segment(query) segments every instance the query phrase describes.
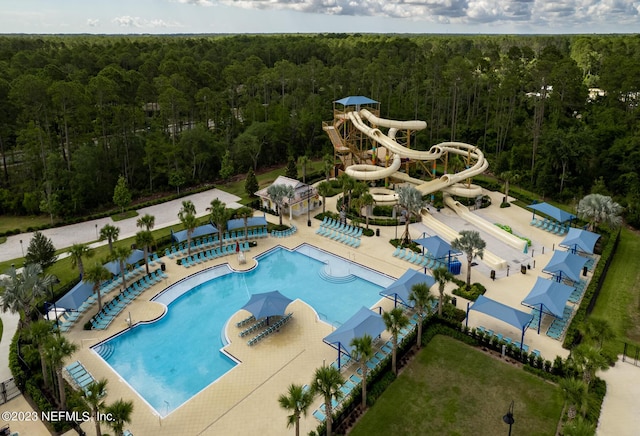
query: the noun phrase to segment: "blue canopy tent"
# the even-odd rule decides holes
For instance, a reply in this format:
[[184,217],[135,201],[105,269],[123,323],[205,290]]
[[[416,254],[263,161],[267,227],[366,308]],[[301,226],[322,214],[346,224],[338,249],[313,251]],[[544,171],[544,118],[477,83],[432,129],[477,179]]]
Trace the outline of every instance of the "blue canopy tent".
[[408,269],[403,275],[385,289],[379,293],[382,296],[394,300],[394,307],[397,307],[398,301],[406,307],[412,307],[409,303],[408,297],[411,292],[412,286],[419,283],[425,283],[429,289],[436,283],[435,279],[431,276],[423,273],[417,270]]
[[468,327],[469,314],[470,310],[475,310],[488,315],[515,327],[519,329],[522,333],[520,344],[521,344],[521,350],[524,343],[524,335],[527,327],[533,319],[533,315],[532,314],[520,311],[504,304],[488,298],[481,294],[472,306],[467,302],[467,316],[464,324]]
[[55,303],[57,308],[63,308],[69,310],[76,310],[94,293],[93,288],[93,284],[88,282],[81,281],[76,285]]
[[565,251],[555,251],[552,257],[548,263],[543,269],[542,271],[546,273],[551,274],[555,277],[558,282],[562,281],[563,276],[574,282],[578,282],[580,279],[580,272],[587,261],[587,259],[581,256]]
[[579,251],[589,254],[593,254],[595,245],[600,236],[600,235],[586,230],[575,228],[570,228],[565,238],[560,242],[559,246],[568,248],[574,254]]
[[281,294],[279,291],[276,290],[271,292],[252,294],[249,300],[241,309],[247,310],[249,312],[257,319],[273,316],[279,316],[284,315],[287,307],[293,300]]
[[413,241],[423,247],[423,254],[425,249],[436,259],[442,260],[446,259],[447,265],[451,271],[452,256],[461,255],[462,252],[453,249],[450,244],[439,236],[438,235],[417,239]]
[[[562,318],[565,306],[574,288],[555,281],[538,277],[533,288],[521,303],[522,305],[540,310],[540,320],[542,320],[542,314],[546,313],[558,318]],[[538,324],[538,335],[540,332],[541,321]]]
[[363,307],[337,329],[322,340],[324,342],[338,350],[338,368],[341,368],[341,354],[345,354],[351,356],[352,350],[351,341],[355,338],[359,338],[367,334],[373,338],[377,337],[384,331],[386,327],[381,315],[363,306]]
[[[145,258],[144,257],[144,251],[137,249],[132,251],[132,253],[127,259],[124,264],[126,269],[126,265],[133,265]],[[117,275],[121,273],[120,268],[119,262],[116,260],[104,264],[104,267],[112,273],[112,274]]]
[[[218,233],[218,229],[214,225],[210,224],[205,224],[195,228],[191,236],[191,239],[214,234]],[[187,240],[187,230],[177,231],[179,232],[174,232],[171,229],[171,237],[173,242],[178,243],[183,242]]]
[[376,101],[364,96],[349,96],[333,102],[340,104],[344,106],[355,106],[359,107],[361,105],[374,105],[380,103]]
[[[263,227],[267,226],[267,221],[265,216],[260,217],[249,217],[247,220],[247,228],[258,227]],[[239,219],[234,219],[227,221],[227,230],[232,231],[238,229],[244,229],[244,218],[237,218]]]
[[526,207],[534,210],[533,215],[535,219],[535,212],[537,211],[546,215],[552,218],[561,223],[572,220],[576,218],[576,216],[570,213],[556,207],[545,202],[540,203],[534,203]]

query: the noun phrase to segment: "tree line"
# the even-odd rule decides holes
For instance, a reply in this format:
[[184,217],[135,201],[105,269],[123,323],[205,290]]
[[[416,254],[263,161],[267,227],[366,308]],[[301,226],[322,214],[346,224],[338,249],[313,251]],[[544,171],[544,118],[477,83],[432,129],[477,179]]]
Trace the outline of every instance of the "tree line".
[[417,134],[412,146],[425,150],[437,142],[455,140],[479,145],[489,157],[491,170],[543,195],[563,200],[578,199],[595,188],[599,194],[612,195],[625,209],[627,222],[640,224],[639,198],[638,103],[640,88],[640,39],[637,35],[585,36],[478,36],[321,34],[317,35],[134,36],[0,36],[0,151],[2,162],[0,181],[0,213],[23,214],[45,213],[62,217],[80,215],[111,204],[117,180],[121,175],[136,196],[212,182],[303,156],[315,158],[331,153],[331,144],[322,132],[322,121],[332,120],[332,101],[351,95],[364,95],[381,102],[381,116],[394,119],[419,119],[427,121],[427,129]]

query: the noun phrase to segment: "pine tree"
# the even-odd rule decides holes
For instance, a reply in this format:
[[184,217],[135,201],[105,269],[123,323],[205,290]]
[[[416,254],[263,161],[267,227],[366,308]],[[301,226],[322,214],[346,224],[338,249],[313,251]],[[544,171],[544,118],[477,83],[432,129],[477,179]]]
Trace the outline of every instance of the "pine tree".
[[233,175],[234,171],[234,167],[232,158],[229,150],[227,150],[224,155],[221,163],[220,176],[225,181],[229,179]]
[[286,170],[286,177],[288,177],[292,179],[297,179],[298,175],[297,174],[297,166],[296,161],[293,156],[290,156],[288,162]]
[[28,247],[26,258],[26,264],[35,263],[40,264],[43,270],[54,264],[57,259],[55,252],[55,248],[50,238],[48,238],[41,233],[36,231],[33,235]]
[[245,185],[245,192],[251,197],[255,197],[255,192],[259,191],[259,184],[256,177],[254,170],[250,168],[246,176]]
[[125,178],[121,174],[118,179],[117,183],[114,189],[113,201],[121,210],[121,212],[124,212],[124,208],[128,206],[131,203],[132,197],[131,193],[128,188]]

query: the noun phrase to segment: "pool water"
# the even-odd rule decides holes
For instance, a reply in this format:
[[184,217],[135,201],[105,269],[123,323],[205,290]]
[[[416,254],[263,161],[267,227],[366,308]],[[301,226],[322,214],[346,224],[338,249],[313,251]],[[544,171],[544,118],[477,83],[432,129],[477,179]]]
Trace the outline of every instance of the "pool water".
[[336,326],[342,324],[362,306],[373,307],[380,298],[379,292],[394,279],[305,244],[293,251],[279,247],[259,257],[257,267],[247,272],[232,272],[226,265],[217,267],[175,284],[153,300],[167,305],[166,314],[156,322],[140,324],[93,348],[159,415],[166,416],[234,367],[237,363],[220,350],[227,343],[224,337],[224,325],[249,300],[250,294],[277,290],[293,300],[299,298],[314,308],[321,319]]

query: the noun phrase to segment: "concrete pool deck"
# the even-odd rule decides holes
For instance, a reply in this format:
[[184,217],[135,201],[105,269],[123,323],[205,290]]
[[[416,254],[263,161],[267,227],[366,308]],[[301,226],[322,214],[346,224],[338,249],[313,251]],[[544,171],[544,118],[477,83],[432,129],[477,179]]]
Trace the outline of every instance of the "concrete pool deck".
[[[79,346],[79,350],[69,361],[80,360],[96,379],[104,377],[109,380],[106,404],[121,398],[135,402],[131,424],[126,427],[135,435],[176,434],[192,435],[247,434],[254,431],[265,435],[291,433],[286,427],[287,412],[279,407],[277,399],[291,383],[310,384],[312,375],[317,367],[328,364],[336,358],[336,351],[322,342],[322,338],[332,331],[332,327],[318,320],[314,311],[298,299],[292,304],[293,319],[277,333],[251,347],[238,337],[235,322],[247,314],[243,312],[236,313],[229,321],[227,334],[232,342],[224,348],[242,363],[165,418],[160,418],[90,347],[128,327],[127,318],[135,322],[152,320],[162,315],[165,307],[149,300],[168,286],[200,270],[224,263],[236,270],[249,269],[256,263],[253,257],[279,245],[292,249],[305,242],[393,277],[399,277],[409,268],[417,269],[415,265],[392,256],[394,249],[388,241],[403,232],[403,227],[371,227],[380,231],[380,237],[363,237],[361,246],[357,249],[315,234],[321,222],[312,218],[312,228],[306,226],[307,216],[301,216],[293,220],[299,231],[290,238],[260,238],[247,254],[247,263],[241,266],[234,255],[186,268],[176,264],[175,259],[162,258],[166,265],[168,278],[147,290],[111,323],[106,331],[82,331],[82,326],[97,309],[96,306],[67,333],[68,338]],[[522,275],[519,264],[506,259],[511,266],[509,277],[501,271],[493,282],[481,266],[473,268],[471,279],[487,286],[487,296],[524,311],[529,310],[520,304],[535,282],[537,276],[547,277],[541,271],[553,254],[553,248],[564,238],[530,226],[531,212],[515,207],[499,209],[502,193],[489,193],[494,201],[492,206],[477,213],[490,221],[509,225],[518,234],[531,238],[538,249],[530,255],[536,266]],[[560,341],[547,337],[543,332],[550,320],[545,320],[540,335],[528,330],[524,341],[532,349],[539,349],[545,359],[552,360],[556,355],[567,356],[568,350],[563,349]],[[504,323],[472,311],[468,326],[482,325],[519,341],[520,334]],[[311,414],[322,402],[317,397],[307,416],[301,419],[301,433],[306,434],[317,427],[318,422]],[[410,226],[413,238],[420,237],[425,230],[422,222]],[[82,425],[89,435],[94,433],[93,423],[89,422]],[[327,210],[335,210],[335,198],[327,198]],[[386,309],[392,307],[392,301],[382,298],[380,302]],[[466,309],[466,301],[458,296],[457,307]],[[466,261],[462,259],[461,279],[466,277]],[[496,247],[487,247],[497,254],[509,252]],[[272,222],[277,222],[278,217],[266,216]],[[448,284],[447,293],[454,287]],[[11,429],[21,431],[17,425]]]

